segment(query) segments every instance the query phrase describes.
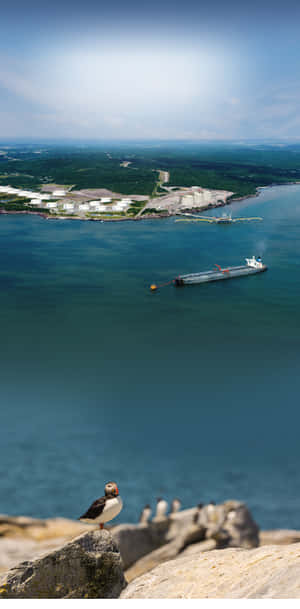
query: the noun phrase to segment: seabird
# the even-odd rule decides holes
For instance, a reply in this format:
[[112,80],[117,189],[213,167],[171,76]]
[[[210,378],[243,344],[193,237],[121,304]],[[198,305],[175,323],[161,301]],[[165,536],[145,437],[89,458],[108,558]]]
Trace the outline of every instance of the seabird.
[[157,497],[156,515],[155,517],[159,519],[159,518],[163,518],[167,515],[166,514],[168,507],[168,503],[163,498],[159,497],[158,499]]
[[152,510],[149,504],[146,504],[142,511],[139,519],[139,523],[142,524],[147,524],[151,516],[152,512]]
[[207,513],[209,517],[213,514],[215,513],[216,505],[215,501],[212,501],[212,499],[206,507]]
[[181,502],[178,498],[174,498],[171,504],[171,510],[170,510],[172,514],[173,514],[179,511],[181,507]]
[[193,520],[194,524],[198,524],[199,519],[201,511],[203,507],[203,503],[199,503],[197,506],[197,510],[194,515],[193,518]]
[[108,482],[105,486],[105,495],[94,501],[87,511],[78,519],[81,521],[90,524],[99,524],[100,529],[104,529],[104,524],[117,516],[120,512],[123,506],[122,500],[119,494],[118,485],[114,482]]

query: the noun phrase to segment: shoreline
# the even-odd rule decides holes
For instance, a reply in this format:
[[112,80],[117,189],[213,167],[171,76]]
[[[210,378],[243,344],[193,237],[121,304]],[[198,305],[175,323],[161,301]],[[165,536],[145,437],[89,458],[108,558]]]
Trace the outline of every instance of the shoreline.
[[[62,216],[56,215],[56,216],[39,211],[27,210],[10,210],[0,208],[0,215],[20,215],[18,214],[39,216],[47,220],[71,220],[97,222],[113,222],[136,221],[170,218],[180,216],[181,214],[158,213],[152,214],[140,215],[133,217],[128,216],[116,218],[111,217],[109,218],[92,218],[76,216]],[[190,212],[200,215],[202,212],[221,207],[224,207],[231,204],[245,200],[258,197],[261,191],[265,189],[283,186],[300,185],[300,181],[295,181],[278,184],[279,183],[272,183],[269,185],[256,187],[256,193],[234,198],[229,198],[222,203],[216,204],[209,204],[204,207],[191,209]]]

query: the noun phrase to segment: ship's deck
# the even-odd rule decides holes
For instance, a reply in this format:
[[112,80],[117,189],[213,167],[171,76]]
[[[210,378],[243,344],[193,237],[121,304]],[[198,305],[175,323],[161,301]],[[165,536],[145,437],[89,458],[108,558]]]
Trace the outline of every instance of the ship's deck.
[[181,279],[185,279],[192,278],[198,276],[198,277],[205,276],[219,275],[224,273],[248,269],[252,268],[247,265],[242,265],[240,266],[230,267],[226,267],[226,269],[222,269],[221,271],[216,269],[213,269],[209,271],[203,271],[198,273],[194,273],[182,275],[180,277]]
[[229,267],[225,268],[227,269],[205,271],[197,273],[188,274],[177,277],[175,281],[176,285],[181,285],[195,283],[202,283],[211,281],[222,280],[259,273],[265,271],[267,268],[265,264],[261,267],[252,267],[248,265],[239,265],[241,266]]

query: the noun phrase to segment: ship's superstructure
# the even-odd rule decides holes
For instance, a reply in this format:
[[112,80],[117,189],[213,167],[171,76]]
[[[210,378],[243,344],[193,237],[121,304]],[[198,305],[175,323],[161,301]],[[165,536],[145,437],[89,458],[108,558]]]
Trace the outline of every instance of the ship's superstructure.
[[262,263],[262,261],[261,257],[254,258],[256,257],[254,256],[253,255],[251,259],[246,258],[246,262],[248,266],[253,268],[262,270],[266,270],[267,266]]

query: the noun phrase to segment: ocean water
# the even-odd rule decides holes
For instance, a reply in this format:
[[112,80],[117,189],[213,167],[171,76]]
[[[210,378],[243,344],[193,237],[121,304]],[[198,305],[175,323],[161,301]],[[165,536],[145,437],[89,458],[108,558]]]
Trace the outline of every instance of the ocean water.
[[[202,223],[176,223],[174,219],[121,223],[100,223],[69,221],[49,221],[33,216],[0,216],[0,243],[1,405],[0,512],[40,517],[59,516],[77,518],[102,491],[106,480],[117,480],[125,505],[117,521],[135,522],[144,503],[155,504],[156,496],[181,497],[184,507],[211,500],[219,502],[233,497],[247,502],[261,528],[300,528],[300,408],[299,341],[300,270],[300,185],[263,189],[258,197],[231,205],[233,216],[263,216],[262,222],[220,226]],[[267,273],[237,280],[177,289],[170,285],[150,294],[149,283],[164,283],[179,274],[212,268],[214,264],[235,265],[251,254],[261,254],[269,267]]]

